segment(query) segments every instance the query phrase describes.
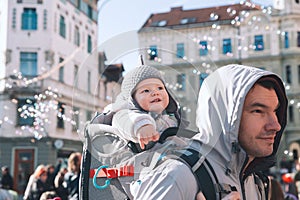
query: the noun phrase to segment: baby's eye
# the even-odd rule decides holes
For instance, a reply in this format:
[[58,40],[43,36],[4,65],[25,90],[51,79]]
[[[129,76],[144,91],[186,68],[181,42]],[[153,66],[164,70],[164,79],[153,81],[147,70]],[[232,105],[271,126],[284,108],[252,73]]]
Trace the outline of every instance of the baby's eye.
[[151,91],[147,89],[146,89],[141,92],[143,93],[149,93]]
[[160,86],[162,87],[158,87],[158,90],[164,90],[164,87]]

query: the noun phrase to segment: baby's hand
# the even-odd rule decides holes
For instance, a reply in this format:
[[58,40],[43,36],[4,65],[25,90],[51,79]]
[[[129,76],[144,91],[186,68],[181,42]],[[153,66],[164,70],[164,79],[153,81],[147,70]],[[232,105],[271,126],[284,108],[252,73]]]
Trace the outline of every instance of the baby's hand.
[[155,129],[156,128],[152,125],[148,124],[149,125],[142,126],[142,127],[138,129],[137,134],[138,140],[141,148],[144,149],[147,144],[151,141],[157,141],[159,139],[160,135]]

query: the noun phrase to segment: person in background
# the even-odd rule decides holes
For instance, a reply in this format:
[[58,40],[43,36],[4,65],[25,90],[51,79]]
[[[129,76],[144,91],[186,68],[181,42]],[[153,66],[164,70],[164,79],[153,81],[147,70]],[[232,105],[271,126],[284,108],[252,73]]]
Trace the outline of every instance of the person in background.
[[55,187],[54,181],[56,176],[60,170],[62,162],[62,160],[58,160],[58,162],[56,166],[52,165],[54,164],[49,164],[46,166],[48,178],[47,179],[47,183],[50,187],[50,188],[54,189]]
[[41,195],[45,192],[51,190],[51,189],[47,183],[47,171],[45,166],[43,165],[36,168],[38,169],[35,170],[33,179],[32,179],[28,189],[26,187],[26,195],[24,195],[23,199],[26,200],[39,200]]
[[54,180],[57,173],[54,165],[53,164],[49,164],[46,166],[47,176],[47,183],[51,189],[54,189]]
[[2,175],[1,182],[0,186],[1,184],[1,188],[6,189],[12,190],[13,188],[13,178],[10,174],[9,169],[7,166],[3,166],[1,169]]
[[56,176],[54,182],[55,190],[58,196],[60,196],[62,200],[67,200],[68,196],[68,194],[67,190],[63,185],[64,181],[64,177],[65,175],[68,171],[68,169],[64,167],[63,168],[62,167]]
[[298,196],[299,199],[300,185],[300,166],[299,159],[296,163],[295,170],[296,168],[296,170],[294,178],[295,184],[297,188],[298,193],[297,197]]
[[284,192],[281,185],[279,184],[281,183],[272,177],[269,177],[270,182],[269,187],[270,188],[269,191],[269,200],[282,200],[286,199],[284,197]]
[[39,171],[43,169],[41,168],[45,168],[45,166],[41,164],[42,165],[38,165],[35,170],[33,174],[30,176],[28,181],[27,184],[23,197],[24,200],[25,200],[29,199],[29,195],[31,190],[32,185],[34,181],[37,177],[38,170]]
[[68,200],[79,200],[79,186],[80,172],[80,168],[82,156],[83,155],[79,152],[75,152],[71,154],[68,159],[68,172],[65,174],[64,179],[64,186],[67,190],[68,198]]
[[42,194],[39,200],[62,200],[59,196],[55,191],[47,191],[43,193]]

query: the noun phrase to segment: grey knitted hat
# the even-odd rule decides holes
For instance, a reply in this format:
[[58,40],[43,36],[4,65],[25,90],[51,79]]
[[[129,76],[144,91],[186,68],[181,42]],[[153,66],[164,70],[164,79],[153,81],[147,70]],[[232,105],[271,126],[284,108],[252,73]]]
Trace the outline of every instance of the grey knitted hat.
[[[150,66],[144,65],[140,65],[142,66],[137,67],[129,72],[125,75],[123,81],[122,80],[121,92],[117,98],[117,101],[125,101],[132,102],[135,106],[139,106],[132,97],[132,96],[135,91],[137,85],[142,81],[146,79],[152,78],[156,78],[160,80],[165,84],[165,82],[162,75],[156,68]],[[173,98],[168,91],[167,91],[169,95],[169,104],[167,108],[167,112],[174,112],[178,109],[176,101]]]
[[152,67],[144,65],[142,65],[127,73],[124,77],[121,88],[121,92],[125,94],[127,97],[131,96],[134,92],[136,88],[137,85],[142,81],[146,79],[152,78],[156,78],[161,80],[164,84],[164,82],[163,78],[160,72],[156,69]]

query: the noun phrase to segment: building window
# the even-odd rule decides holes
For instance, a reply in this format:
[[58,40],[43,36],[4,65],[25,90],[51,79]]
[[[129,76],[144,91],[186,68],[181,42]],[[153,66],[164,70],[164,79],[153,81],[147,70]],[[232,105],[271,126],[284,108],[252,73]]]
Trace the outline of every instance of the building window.
[[263,35],[255,35],[254,37],[254,41],[255,51],[260,51],[264,50],[264,46]]
[[289,105],[288,110],[289,118],[289,122],[294,122],[294,112],[293,105]]
[[148,59],[150,60],[154,60],[158,57],[157,46],[156,45],[152,45],[148,50]]
[[77,131],[79,127],[79,112],[80,114],[79,109],[78,107],[73,107],[73,114],[72,127],[72,131]]
[[91,6],[89,5],[87,5],[87,16],[91,19],[93,19],[93,10]]
[[92,39],[90,35],[88,35],[87,42],[87,49],[88,53],[91,53],[92,51]]
[[88,71],[88,75],[87,82],[88,80],[87,85],[87,92],[90,93],[91,93],[91,73],[92,72]]
[[75,65],[74,68],[74,87],[77,88],[78,88],[78,73],[79,69],[77,65]]
[[15,29],[16,27],[16,8],[13,9],[12,20],[12,28]]
[[184,91],[186,90],[186,75],[184,74],[181,74],[177,75],[177,80],[176,87],[177,85],[177,90]]
[[167,20],[161,20],[157,21],[153,21],[151,24],[151,26],[156,27],[163,27],[167,25]]
[[18,115],[17,116],[17,122],[19,126],[25,126],[23,125],[33,126],[35,119],[35,112],[34,114],[35,106],[35,99],[27,98],[20,98],[22,99],[18,99],[17,110]]
[[60,37],[61,35],[64,39],[66,36],[66,29],[65,18],[62,16],[60,16],[59,27],[59,31]]
[[48,10],[44,9],[43,14],[43,29],[46,30],[47,28],[47,11]]
[[223,54],[233,53],[232,52],[231,39],[223,39]]
[[286,82],[289,84],[293,83],[292,82],[292,77],[291,66],[287,65],[286,68]]
[[34,8],[24,8],[22,15],[22,22],[21,29],[24,30],[37,30],[37,16],[36,9]]
[[297,32],[297,47],[300,47],[300,32]]
[[207,41],[201,41],[199,42],[200,48],[199,52],[200,56],[204,56],[208,54]]
[[80,36],[79,27],[77,26],[75,26],[74,33],[74,43],[76,46],[80,46]]
[[184,50],[184,43],[177,43],[177,53],[176,54],[177,58],[183,58],[185,53]]
[[76,0],[76,6],[80,11],[81,5],[81,0]]
[[22,74],[22,76],[32,77],[37,76],[37,53],[33,52],[20,52],[20,71]]
[[189,18],[183,18],[180,20],[180,24],[186,24],[195,23],[196,22],[196,18],[195,17],[191,17]]
[[[63,84],[64,80],[64,66],[61,66],[59,69],[59,82],[62,82]],[[65,60],[63,58],[59,58],[59,63],[61,63]]]
[[65,104],[64,104],[60,102],[59,101],[57,108],[57,128],[64,128],[65,110]]
[[289,37],[288,32],[284,32],[284,46],[285,48],[289,48]]
[[199,76],[200,88],[202,86],[203,82],[208,75],[207,73],[201,73]]

